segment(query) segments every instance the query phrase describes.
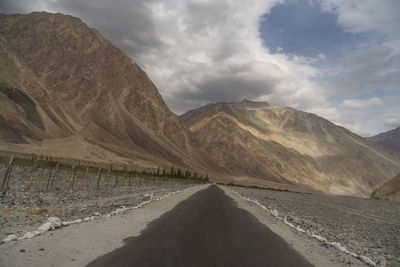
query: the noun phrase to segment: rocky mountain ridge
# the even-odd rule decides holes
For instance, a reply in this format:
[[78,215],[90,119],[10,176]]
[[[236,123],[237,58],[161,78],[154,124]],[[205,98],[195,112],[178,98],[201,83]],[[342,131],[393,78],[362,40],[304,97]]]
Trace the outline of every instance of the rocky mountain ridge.
[[400,163],[384,151],[372,146],[361,137],[314,114],[304,112],[288,107],[282,107],[272,106],[267,103],[257,103],[246,100],[236,103],[229,103],[221,102],[204,106],[181,115],[182,119],[209,152],[210,158],[219,165],[237,176],[244,177],[255,177],[283,183],[301,184],[322,191],[341,194],[355,194],[366,195],[396,174],[400,167]]

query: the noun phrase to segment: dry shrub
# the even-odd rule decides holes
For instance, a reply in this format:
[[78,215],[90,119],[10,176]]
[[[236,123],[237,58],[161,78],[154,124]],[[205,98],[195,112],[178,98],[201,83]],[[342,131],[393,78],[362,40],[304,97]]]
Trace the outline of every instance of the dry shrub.
[[48,210],[46,209],[41,208],[39,209],[29,209],[26,213],[27,216],[34,215],[42,215],[48,212]]

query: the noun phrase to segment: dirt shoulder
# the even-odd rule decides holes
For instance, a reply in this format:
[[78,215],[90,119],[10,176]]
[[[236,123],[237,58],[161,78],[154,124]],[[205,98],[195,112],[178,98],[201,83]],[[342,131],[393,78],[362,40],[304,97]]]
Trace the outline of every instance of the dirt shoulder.
[[197,186],[170,196],[165,199],[159,201],[155,201],[141,208],[127,211],[126,213],[108,218],[104,218],[85,223],[76,224],[59,229],[55,231],[50,231],[31,239],[10,242],[0,245],[0,266],[82,266],[99,256],[111,251],[123,245],[123,240],[127,237],[139,235],[141,231],[147,226],[147,224],[173,208],[180,202],[198,191],[207,187],[208,185]]
[[223,186],[221,187],[228,196],[235,200],[239,207],[248,211],[256,217],[260,222],[264,224],[270,229],[281,237],[309,261],[316,266],[334,267],[335,266],[350,266],[365,266],[360,262],[353,259],[349,256],[333,248],[324,247],[321,243],[314,239],[312,239],[305,235],[299,233],[284,223],[284,222],[273,217],[270,212],[266,212],[259,207],[247,201],[232,193],[232,191],[227,186]]

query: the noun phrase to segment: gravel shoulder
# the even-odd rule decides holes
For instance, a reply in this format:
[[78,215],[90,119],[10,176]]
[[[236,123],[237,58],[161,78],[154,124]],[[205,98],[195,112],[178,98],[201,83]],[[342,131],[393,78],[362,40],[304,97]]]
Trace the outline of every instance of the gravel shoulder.
[[[351,266],[365,266],[365,262],[350,256],[325,242],[321,242],[289,226],[282,220],[278,220],[269,212],[264,210],[260,207],[233,194],[231,190],[238,193],[242,196],[256,201],[270,210],[276,210],[281,218],[286,218],[287,222],[326,239],[330,242],[339,244],[351,252],[368,257],[379,266],[400,266],[400,203],[388,201],[369,199],[355,197],[297,193],[238,187],[230,187],[224,186],[225,191],[242,206],[251,212],[272,230],[285,239],[311,262],[318,266],[344,266],[351,263]],[[327,260],[321,263],[320,260]]]
[[[127,211],[126,213],[108,218],[104,218],[85,223],[76,224],[59,229],[55,231],[50,231],[32,239],[10,242],[0,245],[0,266],[82,266],[99,256],[111,251],[123,245],[123,240],[128,236],[137,236],[146,227],[148,223],[159,217],[176,206],[176,204],[187,198],[196,192],[207,187],[209,185],[202,185],[190,188],[177,194],[172,195],[162,200],[153,202],[141,208]],[[21,252],[22,248],[25,252]]]
[[[339,254],[334,251],[328,250],[320,245],[319,243],[304,236],[298,234],[282,222],[270,215],[270,213],[266,212],[259,207],[244,200],[231,192],[230,188],[223,186],[222,188],[228,196],[235,200],[239,207],[246,210],[256,217],[260,222],[264,224],[270,229],[281,237],[315,266],[322,266],[329,267],[344,266],[345,256]],[[355,264],[354,266],[362,266],[362,264]]]

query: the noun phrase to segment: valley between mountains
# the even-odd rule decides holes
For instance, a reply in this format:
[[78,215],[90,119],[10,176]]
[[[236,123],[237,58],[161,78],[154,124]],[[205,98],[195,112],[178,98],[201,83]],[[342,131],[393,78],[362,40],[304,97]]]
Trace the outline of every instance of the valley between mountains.
[[[60,13],[34,12],[29,14],[0,14],[0,241],[0,266],[80,266],[84,265],[101,266],[134,263],[138,266],[187,266],[191,263],[206,266],[229,263],[233,266],[263,266],[274,263],[278,266],[293,266],[294,261],[304,266],[400,266],[400,205],[400,128],[368,138],[362,137],[317,115],[289,107],[248,100],[210,103],[177,116],[171,111],[147,74],[121,50],[102,37],[96,29],[88,27],[81,19]],[[244,250],[251,247],[251,257]]]

